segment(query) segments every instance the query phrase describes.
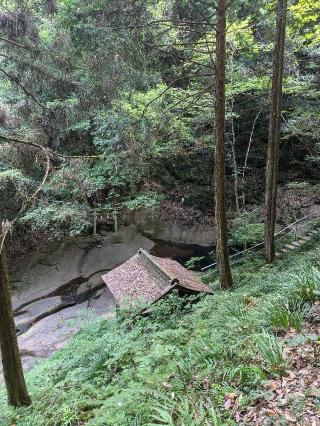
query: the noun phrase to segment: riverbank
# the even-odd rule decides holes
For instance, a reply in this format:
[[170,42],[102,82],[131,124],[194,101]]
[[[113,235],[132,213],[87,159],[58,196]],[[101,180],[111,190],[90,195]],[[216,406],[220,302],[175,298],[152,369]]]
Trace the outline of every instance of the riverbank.
[[[191,257],[206,252],[210,249],[197,245],[183,244],[180,238],[178,243],[154,240],[141,233],[136,225],[132,226],[122,225],[117,233],[107,231],[103,229],[95,236],[85,236],[73,238],[60,243],[53,242],[40,250],[30,253],[11,266],[12,299],[14,308],[16,328],[18,333],[19,346],[25,371],[29,369],[42,359],[48,357],[57,350],[62,348],[71,336],[77,333],[89,318],[99,317],[111,314],[115,306],[115,300],[101,279],[102,274],[111,270],[123,263],[136,253],[139,249],[143,248],[160,257],[171,257],[183,262]],[[179,231],[176,225],[176,238]]]
[[221,292],[217,286],[215,272],[203,278],[214,288],[214,295],[191,300],[172,297],[154,306],[150,317],[137,319],[133,310],[122,310],[117,317],[88,322],[78,335],[70,340],[66,346],[27,374],[27,383],[34,402],[30,408],[15,410],[6,408],[4,390],[0,391],[1,424],[49,426],[85,424],[93,426],[134,424],[141,425],[153,424],[232,425],[236,424],[263,425],[285,422],[300,425],[315,425],[320,419],[318,414],[319,398],[316,393],[309,391],[318,387],[319,366],[312,339],[319,339],[316,316],[310,314],[311,309],[317,309],[320,286],[320,273],[317,267],[319,256],[319,240],[314,240],[295,252],[278,260],[274,266],[266,266],[262,257],[253,254],[234,268],[235,292]]

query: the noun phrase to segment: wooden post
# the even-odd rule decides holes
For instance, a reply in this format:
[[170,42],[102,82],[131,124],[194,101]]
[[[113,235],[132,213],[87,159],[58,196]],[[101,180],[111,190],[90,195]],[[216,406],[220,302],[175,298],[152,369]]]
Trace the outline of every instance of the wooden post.
[[117,217],[117,212],[115,209],[113,212],[114,228],[114,232],[118,232],[118,228]]
[[96,236],[97,234],[97,212],[98,211],[94,210],[93,217],[93,235]]

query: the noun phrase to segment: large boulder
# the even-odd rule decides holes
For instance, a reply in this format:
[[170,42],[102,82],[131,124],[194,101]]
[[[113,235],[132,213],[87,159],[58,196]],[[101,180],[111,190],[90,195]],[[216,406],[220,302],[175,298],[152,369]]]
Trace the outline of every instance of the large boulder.
[[36,323],[18,338],[19,347],[24,367],[28,368],[35,364],[37,360],[48,357],[54,352],[62,348],[70,337],[77,333],[86,323],[86,319],[97,316],[98,317],[111,313],[115,305],[115,301],[109,290],[106,288],[97,295],[94,295],[88,300],[81,304],[69,307],[46,317],[40,320]]
[[77,280],[81,275],[80,269],[82,260],[85,254],[85,249],[80,247],[75,243],[63,244],[54,250],[43,254],[39,259],[39,253],[31,253],[25,260],[24,259],[11,276],[13,284],[13,291],[12,300],[14,309],[17,310],[21,307],[29,303],[54,294],[62,287]]
[[104,289],[105,285],[101,277],[101,275],[108,271],[102,271],[104,272],[99,272],[95,274],[86,281],[81,284],[77,289],[77,302],[80,303],[86,299],[92,293],[102,288]]
[[60,296],[56,296],[54,297],[46,298],[32,303],[26,306],[16,313],[15,320],[16,329],[20,332],[24,331],[28,328],[34,323],[43,318],[54,313],[63,308],[65,304]]

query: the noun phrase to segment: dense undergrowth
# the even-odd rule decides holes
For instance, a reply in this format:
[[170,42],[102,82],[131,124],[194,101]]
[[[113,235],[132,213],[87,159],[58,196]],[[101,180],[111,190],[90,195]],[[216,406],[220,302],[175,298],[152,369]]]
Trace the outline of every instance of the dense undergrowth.
[[233,292],[222,292],[216,287],[214,274],[205,278],[215,287],[215,295],[184,299],[173,296],[153,306],[151,318],[137,318],[131,310],[123,309],[115,319],[99,319],[88,325],[59,352],[27,373],[27,382],[33,401],[32,407],[15,410],[7,407],[3,387],[0,391],[0,425],[28,426],[115,425],[119,426],[160,425],[202,426],[207,425],[232,425],[236,423],[230,411],[224,408],[225,394],[241,394],[240,402],[243,408],[264,392],[263,384],[265,380],[283,373],[287,366],[282,354],[281,341],[277,336],[281,330],[293,328],[300,330],[308,304],[316,298],[320,287],[319,248],[309,243],[308,251],[295,253],[277,262],[274,266],[266,266],[262,257],[256,255],[246,259],[233,270],[237,289]]

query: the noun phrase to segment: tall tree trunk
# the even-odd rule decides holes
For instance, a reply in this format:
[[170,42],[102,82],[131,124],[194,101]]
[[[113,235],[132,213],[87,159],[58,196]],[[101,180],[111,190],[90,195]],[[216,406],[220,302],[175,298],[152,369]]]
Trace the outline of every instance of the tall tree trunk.
[[253,138],[254,131],[255,129],[256,123],[262,111],[262,107],[256,116],[253,122],[248,143],[248,146],[246,152],[244,164],[242,174],[242,182],[241,187],[242,185],[242,204],[244,208],[246,202],[245,191],[246,182],[245,181],[245,177],[248,161],[249,156]]
[[273,75],[272,82],[271,107],[268,141],[268,150],[266,180],[265,211],[266,216],[265,223],[265,252],[267,263],[273,263],[275,256],[275,245],[274,238],[276,219],[277,185],[278,176],[279,148],[281,120],[283,70],[286,20],[287,0],[278,0],[276,30],[274,51],[273,58]]
[[225,164],[225,90],[226,34],[226,0],[218,0],[217,16],[216,39],[216,87],[215,110],[215,160],[214,167],[215,189],[215,217],[216,233],[217,255],[217,261],[220,277],[220,284],[221,288],[226,289],[233,288],[233,283],[229,260],[227,219],[226,215]]
[[[24,378],[15,327],[13,311],[10,293],[10,289],[6,258],[3,248],[0,254],[0,344],[2,359],[4,377],[7,390],[9,404],[15,406],[30,405],[31,401],[28,394]],[[0,235],[2,235],[2,226],[0,221]]]
[[231,120],[231,128],[232,136],[231,145],[232,161],[234,176],[234,190],[235,202],[236,212],[239,212],[239,187],[238,170],[236,154],[236,138],[234,122],[234,102],[232,99],[231,104],[231,111],[232,115]]

